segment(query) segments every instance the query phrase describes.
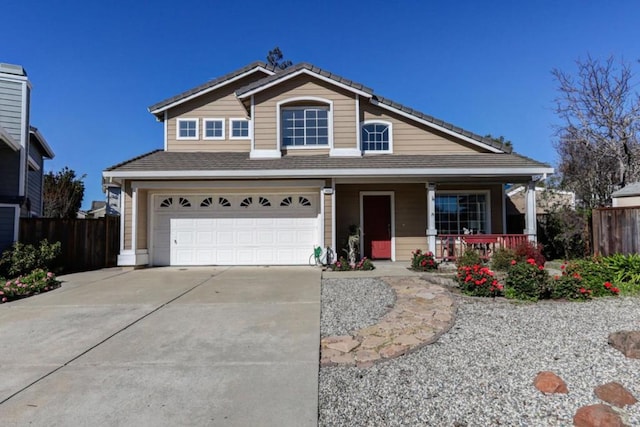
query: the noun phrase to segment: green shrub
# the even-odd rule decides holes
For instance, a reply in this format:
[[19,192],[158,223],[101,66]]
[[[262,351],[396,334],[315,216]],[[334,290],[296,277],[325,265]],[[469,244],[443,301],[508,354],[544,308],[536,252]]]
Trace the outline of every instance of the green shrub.
[[640,292],[640,254],[632,254],[626,255],[617,254],[602,258],[602,263],[607,267],[612,281],[619,286],[624,294],[636,294]]
[[0,302],[4,303],[15,299],[22,298],[55,289],[60,286],[60,282],[56,280],[55,275],[42,269],[37,269],[28,274],[8,281],[0,286]]
[[511,265],[511,261],[516,259],[517,256],[514,250],[506,247],[501,247],[496,250],[491,258],[491,266],[493,270],[498,271],[508,271]]
[[516,254],[518,260],[526,262],[530,259],[533,259],[538,266],[544,266],[546,261],[545,257],[542,253],[542,245],[536,244],[532,242],[523,242],[516,246],[514,250]]
[[433,270],[437,269],[438,265],[436,261],[433,253],[429,251],[424,254],[421,249],[417,249],[412,252],[411,268],[416,271],[426,271]]
[[499,283],[495,276],[495,273],[485,266],[477,264],[471,266],[458,266],[457,279],[459,286],[464,293],[468,295],[486,297],[493,297],[501,295],[503,290],[503,285]]
[[583,300],[590,299],[592,295],[592,290],[588,289],[583,286],[583,280],[581,276],[577,274],[570,275],[563,272],[562,276],[555,276],[549,285],[551,298],[556,299],[564,298],[572,300]]
[[482,260],[478,252],[472,249],[466,249],[463,255],[457,258],[456,263],[457,267],[467,266],[482,265]]
[[523,262],[514,262],[509,269],[505,285],[506,289],[505,294],[508,298],[512,298],[535,301],[548,297],[548,274],[542,265],[538,265],[532,257]]
[[53,262],[59,254],[61,250],[61,246],[60,242],[50,243],[45,239],[39,243],[38,247],[28,244],[23,244],[19,242],[14,243],[12,247],[4,251],[0,259],[0,276],[9,277],[15,277],[28,274],[35,269],[40,269],[49,270]]

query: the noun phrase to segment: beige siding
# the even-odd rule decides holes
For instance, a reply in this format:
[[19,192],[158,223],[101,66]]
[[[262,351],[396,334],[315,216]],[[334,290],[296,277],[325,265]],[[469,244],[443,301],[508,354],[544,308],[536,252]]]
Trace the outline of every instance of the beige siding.
[[326,247],[332,245],[332,195],[328,194],[324,194],[324,216],[323,220],[324,228],[324,246]]
[[132,194],[130,182],[126,181],[124,189],[124,202],[125,206],[124,213],[125,217],[124,226],[124,249],[128,250],[132,249]]
[[[277,102],[296,97],[317,97],[333,101],[333,128],[334,148],[357,148],[356,129],[355,95],[323,81],[309,76],[299,76],[255,95],[255,143],[256,149],[279,149],[280,145],[277,139]],[[295,150],[289,150],[290,154]]]
[[[168,151],[196,151],[219,152],[250,152],[250,139],[230,139],[230,118],[249,118],[249,112],[235,96],[236,90],[264,76],[260,73],[255,73],[250,76],[232,83],[227,86],[203,95],[169,110],[167,125],[167,145]],[[176,135],[177,118],[198,118],[199,140],[177,140]],[[204,118],[224,118],[225,140],[203,140],[203,122]]]
[[360,191],[393,191],[395,204],[395,248],[397,261],[410,261],[412,250],[426,247],[426,191],[423,183],[403,184],[338,185],[336,189],[336,215],[337,251],[339,256],[344,255],[348,234],[350,224],[360,225]]
[[640,206],[640,196],[628,196],[626,197],[622,197],[614,198],[613,201],[613,206],[616,207],[623,207]]
[[445,134],[376,106],[372,105],[366,100],[362,100],[360,109],[362,121],[373,120],[380,120],[392,123],[393,146],[393,154],[471,154],[486,151],[478,147]]
[[137,227],[136,232],[137,236],[136,245],[136,249],[148,249],[147,233],[148,223],[148,192],[145,190],[138,190],[137,199]]

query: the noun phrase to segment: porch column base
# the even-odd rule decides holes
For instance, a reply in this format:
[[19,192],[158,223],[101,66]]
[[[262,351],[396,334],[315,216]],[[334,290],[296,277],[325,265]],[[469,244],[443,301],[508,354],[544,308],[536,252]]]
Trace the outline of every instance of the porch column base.
[[149,255],[147,249],[135,250],[137,251],[129,250],[125,250],[121,251],[117,258],[117,266],[140,266],[149,264]]
[[523,234],[527,236],[527,240],[530,242],[534,242],[534,244],[537,240],[537,231],[535,230],[531,230],[525,229],[524,231],[523,229]]

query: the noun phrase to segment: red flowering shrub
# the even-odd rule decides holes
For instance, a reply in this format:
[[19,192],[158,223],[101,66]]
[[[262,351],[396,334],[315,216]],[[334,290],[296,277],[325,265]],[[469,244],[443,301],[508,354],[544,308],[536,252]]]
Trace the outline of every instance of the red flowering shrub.
[[514,250],[517,257],[519,261],[525,261],[529,259],[533,259],[537,265],[545,267],[546,259],[542,253],[542,245],[531,242],[525,242],[518,245]]
[[430,251],[423,253],[421,249],[417,249],[412,252],[411,269],[418,271],[426,271],[438,269],[437,268],[438,265],[435,259],[434,254]]
[[549,296],[548,281],[548,274],[543,265],[537,264],[535,258],[529,258],[524,262],[518,262],[514,259],[511,263],[505,285],[505,295],[509,298],[537,301],[539,299],[546,298]]
[[499,283],[495,276],[495,273],[487,267],[476,264],[472,266],[462,266],[458,267],[457,278],[458,283],[462,291],[467,295],[487,297],[493,297],[501,295],[503,290],[503,285]]

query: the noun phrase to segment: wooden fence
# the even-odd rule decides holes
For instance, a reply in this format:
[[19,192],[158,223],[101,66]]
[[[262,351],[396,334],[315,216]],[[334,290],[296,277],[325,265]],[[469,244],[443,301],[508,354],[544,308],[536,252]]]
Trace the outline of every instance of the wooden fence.
[[61,242],[61,253],[55,263],[64,273],[92,270],[116,266],[120,243],[120,219],[116,216],[106,216],[102,218],[90,219],[27,218],[21,218],[20,223],[20,242],[27,244],[36,244],[46,238],[50,242]]
[[623,254],[640,253],[640,207],[619,207],[615,208],[597,208],[592,211],[592,223],[593,249],[595,255],[601,255],[606,256],[618,253]]

